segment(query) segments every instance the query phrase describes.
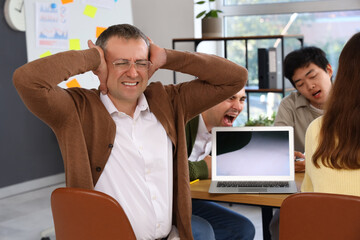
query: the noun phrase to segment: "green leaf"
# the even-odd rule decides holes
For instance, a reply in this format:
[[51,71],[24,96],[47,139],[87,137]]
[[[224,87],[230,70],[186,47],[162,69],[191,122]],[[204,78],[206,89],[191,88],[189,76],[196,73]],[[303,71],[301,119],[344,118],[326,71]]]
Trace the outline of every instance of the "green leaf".
[[205,13],[207,11],[203,11],[199,13],[196,17],[197,18],[198,18],[202,17]]
[[[211,10],[207,11],[203,11],[199,13],[196,17],[197,18],[202,18],[200,17],[207,18],[209,17],[216,18],[218,17],[218,13],[222,13],[222,11],[220,10]],[[207,1],[202,0],[200,1],[195,2],[195,4],[203,4]],[[209,8],[210,6],[210,2],[214,2],[217,0],[208,0],[209,4]]]
[[217,11],[215,10],[210,10],[207,15],[207,17],[211,17],[216,18],[218,17]]

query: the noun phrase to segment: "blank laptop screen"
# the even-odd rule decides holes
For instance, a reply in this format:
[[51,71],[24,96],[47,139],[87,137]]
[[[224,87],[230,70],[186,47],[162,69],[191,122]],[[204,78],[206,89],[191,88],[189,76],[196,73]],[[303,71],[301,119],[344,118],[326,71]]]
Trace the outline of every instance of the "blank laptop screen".
[[289,143],[289,131],[216,131],[216,175],[220,177],[223,176],[290,176]]

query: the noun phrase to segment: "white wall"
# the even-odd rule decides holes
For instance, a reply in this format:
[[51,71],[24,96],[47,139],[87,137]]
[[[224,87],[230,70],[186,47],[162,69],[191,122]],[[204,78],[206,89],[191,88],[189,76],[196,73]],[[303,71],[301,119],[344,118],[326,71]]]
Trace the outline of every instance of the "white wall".
[[[136,0],[132,1],[133,19],[134,24],[146,34],[158,45],[162,47],[172,49],[172,38],[194,38],[194,5],[193,0]],[[164,84],[169,84],[173,83],[173,72],[166,70],[160,70],[150,79],[153,81],[160,81]]]

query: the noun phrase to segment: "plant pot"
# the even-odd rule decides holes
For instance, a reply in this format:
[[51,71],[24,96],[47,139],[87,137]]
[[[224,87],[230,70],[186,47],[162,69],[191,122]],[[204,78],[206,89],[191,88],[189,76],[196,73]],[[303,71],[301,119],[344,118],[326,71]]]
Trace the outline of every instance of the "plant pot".
[[222,18],[219,18],[207,17],[202,19],[202,37],[205,38],[218,37],[222,37]]

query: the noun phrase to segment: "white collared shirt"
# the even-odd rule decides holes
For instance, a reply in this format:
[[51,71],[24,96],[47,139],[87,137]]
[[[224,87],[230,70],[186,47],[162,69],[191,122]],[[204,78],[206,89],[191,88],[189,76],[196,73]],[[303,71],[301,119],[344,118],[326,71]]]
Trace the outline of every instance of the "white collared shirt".
[[101,175],[94,189],[103,192],[111,196],[117,200],[124,210],[131,224],[137,239],[154,239],[166,237],[171,230],[172,216],[172,190],[173,182],[172,143],[165,130],[161,124],[150,110],[144,94],[139,97],[138,104],[135,110],[133,118],[123,113],[118,111],[108,96],[101,94],[101,99],[116,124],[116,132],[115,141],[109,158]]
[[191,154],[189,158],[190,161],[199,161],[204,159],[204,158],[210,154],[212,145],[211,137],[211,133],[209,133],[207,129],[201,114],[199,116],[199,123],[196,137],[193,148],[191,152]]

